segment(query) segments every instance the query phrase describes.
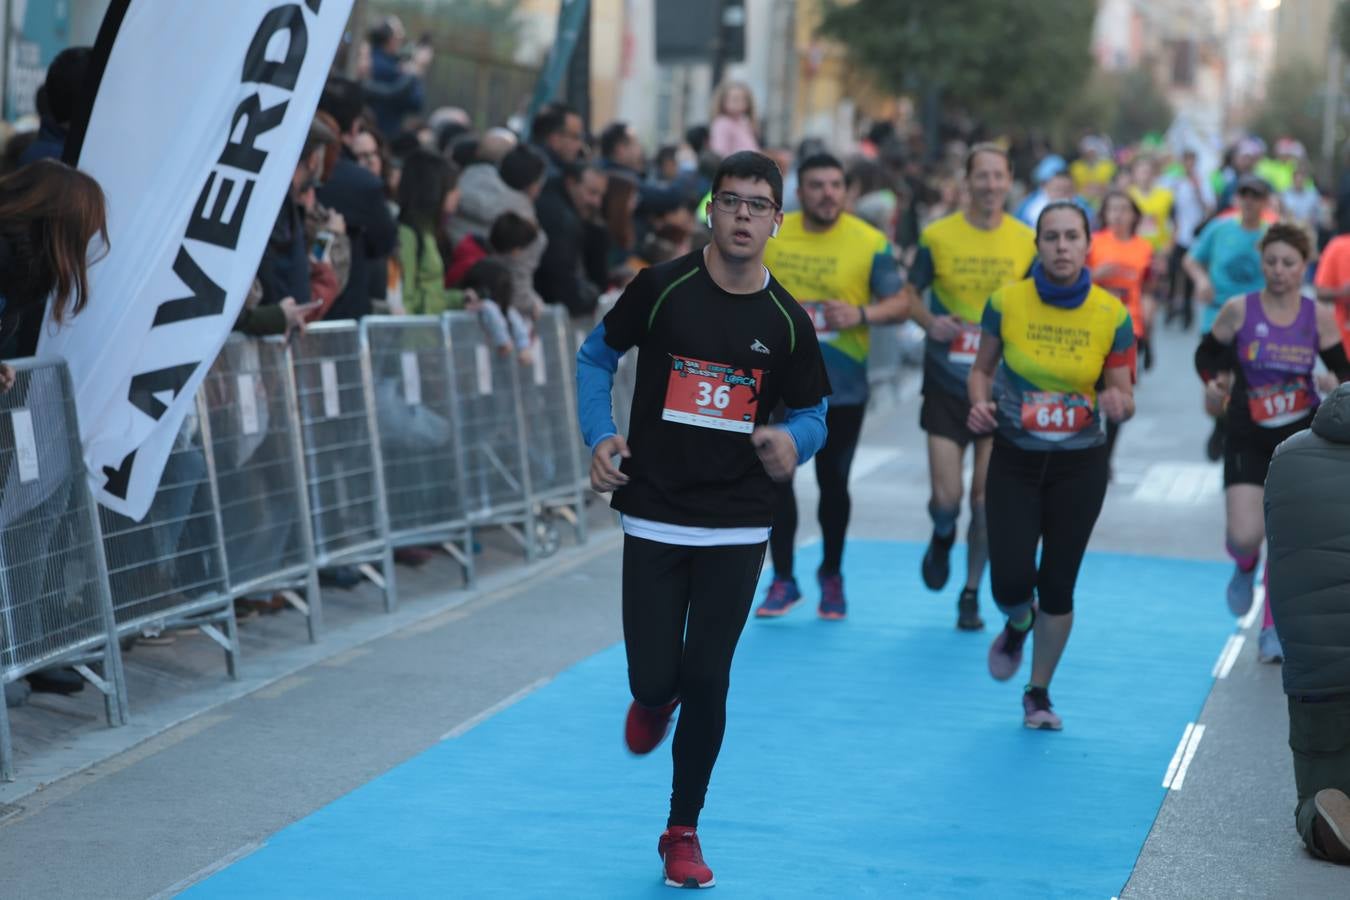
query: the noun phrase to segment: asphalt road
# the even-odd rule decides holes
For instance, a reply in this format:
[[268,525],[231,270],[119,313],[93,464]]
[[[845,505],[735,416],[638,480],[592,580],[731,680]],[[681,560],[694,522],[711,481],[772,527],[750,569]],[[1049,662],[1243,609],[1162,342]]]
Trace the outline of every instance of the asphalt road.
[[[592,539],[528,570],[512,562],[498,545],[486,548],[493,564],[478,591],[461,591],[449,561],[434,562],[403,579],[404,608],[392,617],[379,614],[372,597],[336,595],[329,603],[330,637],[317,647],[304,645],[297,615],[245,624],[245,678],[235,685],[224,681],[218,654],[201,638],[185,637],[169,648],[138,648],[128,658],[144,689],[133,696],[135,723],[127,729],[101,729],[93,699],[51,700],[14,713],[20,748],[20,782],[0,787],[0,896],[13,899],[166,897],[254,849],[272,834],[532,690],[563,669],[619,640],[617,532],[608,513],[596,507]],[[1350,872],[1308,859],[1293,828],[1294,796],[1278,667],[1256,663],[1253,629],[1229,674],[1218,681],[1197,722],[1205,727],[1181,789],[1169,792],[1123,897],[1350,897]],[[1193,337],[1162,334],[1159,365],[1139,386],[1139,416],[1123,430],[1107,504],[1094,535],[1093,548],[1155,556],[1222,560],[1222,500],[1218,468],[1202,459],[1206,427],[1189,358]],[[923,540],[928,534],[927,478],[914,381],[877,399],[857,460],[853,534],[875,538]],[[897,592],[935,604],[956,600],[923,593],[916,573],[897,573]],[[799,476],[804,541],[811,539],[813,488],[808,472]],[[1224,603],[1221,584],[1195,603]],[[1149,691],[1149,672],[1139,672],[1138,690]]]

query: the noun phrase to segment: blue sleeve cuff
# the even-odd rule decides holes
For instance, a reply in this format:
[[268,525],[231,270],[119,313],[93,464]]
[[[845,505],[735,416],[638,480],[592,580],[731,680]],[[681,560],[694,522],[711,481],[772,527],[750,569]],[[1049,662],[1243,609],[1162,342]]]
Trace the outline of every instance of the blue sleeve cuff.
[[807,408],[788,408],[786,417],[783,427],[793,439],[797,449],[797,458],[798,466],[806,463],[818,452],[825,442],[827,436],[826,415],[828,400],[823,398],[817,405]]
[[904,284],[895,258],[892,254],[888,243],[885,249],[874,256],[870,279],[870,289],[873,296],[877,298],[889,297],[900,292]]
[[592,451],[603,439],[617,434],[617,427],[613,419],[612,392],[614,377],[621,355],[605,342],[605,326],[602,321],[590,334],[577,353],[577,391],[579,424],[583,438]]

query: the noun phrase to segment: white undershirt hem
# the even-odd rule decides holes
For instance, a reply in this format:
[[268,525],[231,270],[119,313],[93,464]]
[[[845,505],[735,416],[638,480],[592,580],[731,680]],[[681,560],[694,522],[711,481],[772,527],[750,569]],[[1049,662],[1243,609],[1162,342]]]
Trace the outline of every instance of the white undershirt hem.
[[626,515],[621,515],[623,532],[629,536],[661,543],[680,546],[700,547],[750,545],[764,543],[769,539],[770,526],[734,527],[704,527],[675,525]]

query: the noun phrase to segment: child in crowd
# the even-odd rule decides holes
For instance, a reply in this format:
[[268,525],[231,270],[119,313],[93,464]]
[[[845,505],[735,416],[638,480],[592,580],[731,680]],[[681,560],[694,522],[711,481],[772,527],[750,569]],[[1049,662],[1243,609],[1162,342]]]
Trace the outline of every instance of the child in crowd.
[[466,308],[477,313],[490,343],[503,358],[516,352],[521,365],[532,364],[531,346],[534,338],[532,321],[512,305],[513,283],[509,268],[500,259],[484,258],[472,266],[464,277],[462,285],[469,300]]

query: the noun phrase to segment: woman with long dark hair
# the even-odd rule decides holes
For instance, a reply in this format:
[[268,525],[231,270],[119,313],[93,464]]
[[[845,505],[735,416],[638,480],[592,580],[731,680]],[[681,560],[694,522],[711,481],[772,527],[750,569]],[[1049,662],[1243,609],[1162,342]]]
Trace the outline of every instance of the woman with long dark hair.
[[443,221],[455,212],[458,202],[458,171],[453,164],[435,153],[419,149],[409,153],[404,162],[398,190],[400,255],[403,305],[409,314],[436,314],[463,306],[462,292],[445,289],[445,259],[449,252],[440,245]]
[[[53,322],[59,325],[83,311],[89,300],[88,266],[107,252],[106,199],[95,179],[58,161],[44,160],[23,167],[0,179],[0,357],[30,356],[35,352],[49,297]],[[0,378],[6,390],[12,382],[13,374],[6,366]],[[99,239],[92,258],[90,245]]]

